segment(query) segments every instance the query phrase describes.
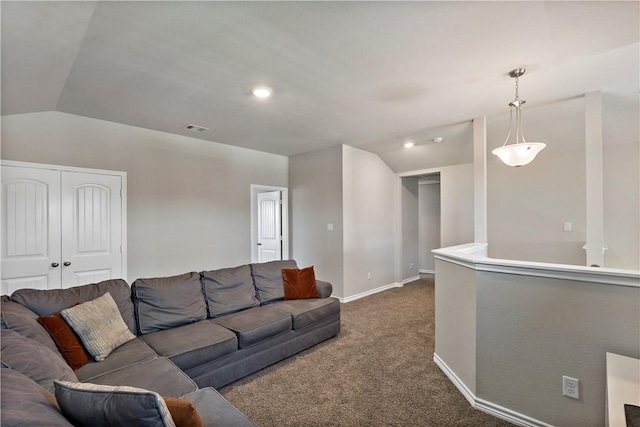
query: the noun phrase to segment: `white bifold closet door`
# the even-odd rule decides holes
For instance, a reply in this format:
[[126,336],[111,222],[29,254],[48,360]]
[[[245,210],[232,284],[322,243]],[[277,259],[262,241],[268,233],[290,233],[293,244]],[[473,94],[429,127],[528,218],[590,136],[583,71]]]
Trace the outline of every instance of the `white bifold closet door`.
[[14,290],[22,288],[48,289],[63,288],[115,278],[122,278],[125,263],[123,249],[123,176],[89,172],[47,169],[4,165],[2,169],[2,273],[2,294],[11,294]]

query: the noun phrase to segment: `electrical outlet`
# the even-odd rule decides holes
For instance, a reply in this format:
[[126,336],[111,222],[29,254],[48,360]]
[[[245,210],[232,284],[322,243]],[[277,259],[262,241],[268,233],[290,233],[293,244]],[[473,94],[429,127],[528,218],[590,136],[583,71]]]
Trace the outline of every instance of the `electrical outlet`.
[[333,231],[333,225],[332,223],[328,223],[327,226],[327,231]]
[[568,232],[572,231],[572,223],[570,222],[565,222],[564,225],[564,231]]
[[571,378],[572,377],[563,376],[563,395],[576,399],[579,399],[579,379]]
[[411,261],[410,266],[410,270],[413,270],[414,265]]
[[368,272],[367,275],[367,279],[370,280],[371,278],[371,272]]

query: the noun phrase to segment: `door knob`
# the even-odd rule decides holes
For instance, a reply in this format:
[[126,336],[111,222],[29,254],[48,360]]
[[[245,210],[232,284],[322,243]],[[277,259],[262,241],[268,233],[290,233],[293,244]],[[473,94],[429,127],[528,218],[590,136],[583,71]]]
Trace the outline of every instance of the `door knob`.
[[65,262],[62,264],[66,267],[71,265],[71,262],[67,262],[69,261]]
[[257,243],[258,246],[262,246],[262,243]]
[[54,263],[56,262],[52,263],[51,262],[51,267],[55,268],[59,266],[59,263]]

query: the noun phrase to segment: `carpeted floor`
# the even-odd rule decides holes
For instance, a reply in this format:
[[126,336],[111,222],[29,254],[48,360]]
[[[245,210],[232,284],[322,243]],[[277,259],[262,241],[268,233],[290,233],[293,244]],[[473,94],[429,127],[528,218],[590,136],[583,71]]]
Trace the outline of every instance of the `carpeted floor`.
[[418,281],[342,305],[341,309],[342,329],[338,336],[221,389],[222,395],[261,427],[310,426],[510,426],[511,424],[473,409],[461,394],[433,362],[434,342],[434,285],[432,275]]

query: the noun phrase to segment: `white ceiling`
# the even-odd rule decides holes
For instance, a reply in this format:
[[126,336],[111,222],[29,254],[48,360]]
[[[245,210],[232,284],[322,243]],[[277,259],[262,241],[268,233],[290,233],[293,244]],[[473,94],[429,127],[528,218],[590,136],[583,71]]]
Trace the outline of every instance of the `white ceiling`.
[[[513,94],[513,81],[506,74],[515,67],[527,67],[527,72],[521,80],[521,94],[530,107],[619,86],[620,67],[632,67],[633,85],[638,86],[639,2],[464,1],[394,2],[21,2],[1,1],[2,115],[54,110],[285,155],[292,155],[339,144],[348,144],[379,153],[395,149],[408,137],[428,138],[433,133],[469,134],[468,121],[474,117],[505,112]],[[256,84],[270,85],[275,91],[273,98],[261,102],[249,96],[249,89]],[[200,134],[180,129],[188,123],[211,128]],[[637,102],[638,89],[628,95]]]

